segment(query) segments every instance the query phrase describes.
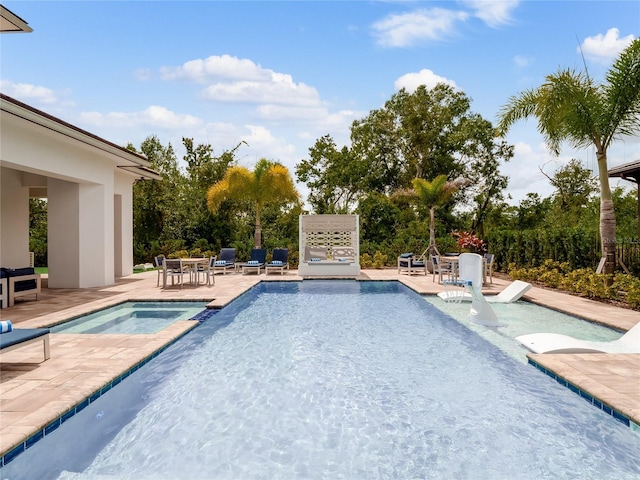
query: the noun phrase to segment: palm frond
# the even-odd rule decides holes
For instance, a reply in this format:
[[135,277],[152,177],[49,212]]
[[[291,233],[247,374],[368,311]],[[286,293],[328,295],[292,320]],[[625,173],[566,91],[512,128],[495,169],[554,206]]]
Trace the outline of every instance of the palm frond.
[[538,131],[543,136],[548,147],[558,154],[562,142],[568,140],[578,147],[592,143],[594,137],[600,134],[598,126],[602,106],[601,93],[587,75],[566,69],[547,76],[544,83],[536,89],[525,91],[509,100],[500,112],[498,132],[504,135],[509,127],[518,120],[534,117],[538,120]]
[[620,55],[613,64],[606,77],[607,82],[604,87],[605,96],[608,101],[604,123],[608,126],[607,137],[607,146],[617,135],[632,135],[640,129],[640,39],[635,39]]
[[228,169],[223,179],[219,182],[210,187],[207,193],[207,206],[211,212],[216,212],[225,201],[230,200],[239,200],[252,199],[252,194],[255,184],[254,176],[246,167],[235,166]]
[[526,119],[534,115],[538,101],[538,90],[526,90],[515,96],[511,96],[506,104],[500,109],[497,130],[499,135],[504,136],[513,124],[520,120]]
[[445,202],[453,193],[455,189],[448,181],[446,175],[440,175],[431,181],[419,178],[413,179],[412,184],[421,202],[429,208],[436,206]]
[[260,181],[261,200],[266,203],[275,202],[285,202],[298,200],[299,196],[294,185],[292,178],[287,168],[280,164],[272,164],[262,175]]

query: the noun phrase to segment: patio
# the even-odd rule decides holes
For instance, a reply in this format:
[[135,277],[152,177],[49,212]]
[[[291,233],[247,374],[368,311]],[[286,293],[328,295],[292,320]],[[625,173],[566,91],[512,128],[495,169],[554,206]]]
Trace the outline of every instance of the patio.
[[[4,454],[71,409],[84,399],[194,327],[195,321],[180,321],[156,334],[132,335],[85,335],[51,334],[51,359],[39,364],[25,362],[42,360],[42,348],[27,347],[2,355],[0,373],[0,454]],[[157,272],[151,271],[119,279],[113,286],[82,289],[48,289],[47,278],[43,279],[42,293],[39,301],[20,301],[13,307],[0,311],[1,319],[10,319],[17,328],[35,328],[55,324],[76,316],[129,300],[206,300],[212,308],[220,308],[261,281],[301,281],[296,270],[282,276],[248,275],[234,274],[217,276],[215,285],[181,289],[177,287],[164,289],[156,287]],[[566,354],[562,355],[529,355],[538,363],[631,418],[636,424],[640,424],[640,355]],[[631,328],[638,320],[638,312],[534,287],[524,296],[528,300],[624,330]],[[398,280],[420,294],[435,294],[442,290],[442,285],[432,281],[432,275],[398,275],[396,269],[362,270],[359,280]],[[494,278],[494,282],[482,289],[485,294],[496,294],[510,282],[502,278]]]

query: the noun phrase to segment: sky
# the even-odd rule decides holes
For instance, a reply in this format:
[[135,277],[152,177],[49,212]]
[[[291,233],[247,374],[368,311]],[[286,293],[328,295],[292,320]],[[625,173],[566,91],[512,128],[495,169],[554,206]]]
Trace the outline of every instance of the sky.
[[[28,23],[33,33],[0,35],[0,92],[117,144],[138,146],[152,134],[164,145],[172,145],[180,159],[184,153],[182,137],[192,138],[196,144],[211,144],[215,156],[244,142],[237,152],[238,163],[251,169],[261,157],[286,165],[295,179],[295,167],[319,138],[329,133],[339,146],[349,144],[350,123],[379,108],[402,87],[412,92],[420,84],[448,83],[471,98],[471,111],[496,124],[498,113],[511,96],[543,84],[545,76],[564,68],[585,69],[595,79],[602,82],[615,57],[640,33],[640,1],[558,1],[516,0],[402,1],[4,1],[3,5]],[[509,179],[509,203],[516,204],[530,192],[545,197],[553,193],[547,176],[574,157],[593,170],[597,169],[594,149],[573,150],[566,144],[557,158],[546,149],[534,119],[516,123],[505,139],[516,148],[514,158],[500,169]],[[609,168],[640,159],[640,137],[621,138],[609,149]],[[633,186],[624,180],[611,179],[612,185]],[[303,198],[309,192],[299,184]]]

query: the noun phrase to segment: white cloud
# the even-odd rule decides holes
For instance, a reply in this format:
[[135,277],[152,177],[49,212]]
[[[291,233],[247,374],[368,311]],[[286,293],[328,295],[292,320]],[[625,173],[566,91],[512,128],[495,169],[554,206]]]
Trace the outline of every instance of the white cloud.
[[202,95],[206,99],[224,102],[259,103],[282,105],[290,105],[312,107],[321,105],[319,95],[316,89],[303,83],[295,83],[290,75],[272,72],[267,81],[253,81],[245,80],[226,83],[217,83],[209,86],[203,90]]
[[534,62],[534,58],[523,55],[516,55],[513,59],[514,64],[519,68],[524,68],[529,66],[533,64]]
[[582,52],[586,56],[601,63],[608,64],[620,54],[635,38],[633,34],[630,34],[625,37],[619,38],[620,31],[616,28],[611,28],[604,34],[599,34],[591,37],[587,37],[577,49],[578,53]]
[[140,68],[135,70],[133,74],[134,78],[140,81],[147,81],[152,79],[153,78],[153,74],[151,70],[147,68]]
[[44,104],[54,104],[60,100],[51,89],[41,86],[23,83],[14,83],[8,80],[0,80],[0,89],[7,95],[26,102],[35,101]]
[[185,62],[181,67],[162,67],[160,70],[161,78],[165,80],[185,80],[205,84],[222,80],[269,81],[272,71],[264,68],[248,59],[240,59],[226,54],[221,56],[211,56],[205,59],[196,59]]
[[416,73],[408,73],[400,77],[393,83],[396,90],[399,90],[404,87],[409,93],[413,93],[420,85],[424,85],[429,89],[433,88],[439,83],[444,83],[452,87],[458,89],[455,81],[440,76],[428,69],[423,69]]
[[158,106],[151,106],[140,112],[112,112],[105,114],[97,112],[85,112],[81,113],[80,118],[85,123],[98,127],[132,128],[143,126],[148,126],[166,129],[194,128],[203,122],[195,116],[183,114],[177,114],[164,107]]
[[[261,104],[257,114],[265,118],[299,118],[303,108],[312,109],[321,109],[325,108],[316,89],[303,83],[295,83],[291,75],[264,68],[248,59],[241,59],[227,55],[223,55],[188,61],[179,67],[162,67],[161,78],[165,80],[183,80],[206,85],[201,92],[201,98],[212,101],[228,103]],[[293,108],[277,108],[277,106],[285,106]]]
[[493,28],[512,23],[511,12],[517,7],[520,2],[517,0],[463,0],[462,3],[466,6],[475,11],[474,15],[482,20],[489,26]]
[[421,9],[407,14],[393,14],[373,24],[372,28],[379,44],[386,47],[409,47],[427,41],[437,41],[452,35],[455,31],[456,22],[465,22],[469,16],[467,12],[450,10],[439,8],[431,9]]

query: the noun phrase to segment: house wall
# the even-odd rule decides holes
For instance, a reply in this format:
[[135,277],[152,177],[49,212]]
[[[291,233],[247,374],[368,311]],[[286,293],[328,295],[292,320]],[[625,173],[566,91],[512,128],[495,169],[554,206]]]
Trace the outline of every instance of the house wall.
[[133,187],[134,179],[117,171],[114,178],[114,260],[115,276],[119,277],[133,274]]
[[10,268],[21,268],[29,265],[29,189],[22,184],[22,172],[7,168],[0,168],[0,266]]
[[0,266],[21,267],[28,265],[29,239],[29,178],[39,180],[39,192],[46,192],[48,203],[48,260],[50,288],[83,288],[115,284],[115,277],[133,274],[133,175],[117,168],[124,160],[110,152],[2,111],[0,119],[0,152],[2,192],[0,198]]

